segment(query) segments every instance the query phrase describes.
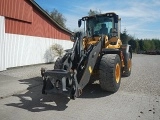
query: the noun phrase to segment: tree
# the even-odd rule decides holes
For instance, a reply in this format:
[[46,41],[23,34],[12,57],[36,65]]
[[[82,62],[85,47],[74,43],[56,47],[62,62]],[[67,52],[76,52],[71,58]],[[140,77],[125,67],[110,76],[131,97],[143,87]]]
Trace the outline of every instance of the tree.
[[139,45],[139,44],[138,40],[135,40],[136,44],[136,48],[135,51],[136,53],[140,50]]
[[54,9],[53,10],[49,12],[47,9],[46,12],[50,15],[53,20],[54,20],[63,27],[66,28],[66,25],[65,24],[67,20],[66,19],[63,15],[64,14],[59,13],[58,10]]
[[148,40],[143,41],[144,45],[143,43],[143,49],[146,51],[148,51],[150,47],[150,42],[149,44]]
[[153,41],[148,39],[146,39],[143,41],[144,43],[143,47],[145,51],[151,50],[155,50],[155,45]]
[[125,28],[123,32],[124,33],[121,33],[120,37],[122,41],[123,44],[127,44],[129,40],[133,39],[133,37],[127,34],[127,30]]
[[53,44],[50,48],[52,52],[55,57],[59,57],[63,55],[64,51],[62,45],[58,44]]
[[153,43],[154,41],[155,48],[156,50],[160,50],[160,40],[156,39],[152,39]]
[[156,48],[153,40],[148,41],[150,42],[150,50],[155,50],[155,48]]
[[137,44],[135,40],[131,39],[132,40],[129,40],[128,44],[131,45],[133,51],[135,52],[136,48],[137,48]]
[[100,11],[94,10],[89,9],[91,10],[88,12],[89,17],[90,16],[92,16],[97,14],[101,14],[101,11],[99,10]]
[[144,50],[143,47],[144,43],[142,39],[138,41],[139,45],[139,49],[142,51]]

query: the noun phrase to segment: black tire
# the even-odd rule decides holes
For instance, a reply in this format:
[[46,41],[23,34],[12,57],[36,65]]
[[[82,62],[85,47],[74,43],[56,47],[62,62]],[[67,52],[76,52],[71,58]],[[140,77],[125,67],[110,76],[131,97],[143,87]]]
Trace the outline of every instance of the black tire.
[[115,54],[106,54],[102,56],[99,67],[99,74],[100,80],[99,80],[101,88],[106,91],[113,92],[117,92],[120,86],[121,78],[121,63],[119,55]]
[[125,77],[129,77],[131,75],[132,61],[131,54],[129,52],[128,56],[125,57],[127,57],[126,60],[126,64],[123,70],[122,76]]
[[62,69],[63,67],[63,61],[62,57],[58,57],[60,58],[57,58],[56,63],[55,61],[54,69]]

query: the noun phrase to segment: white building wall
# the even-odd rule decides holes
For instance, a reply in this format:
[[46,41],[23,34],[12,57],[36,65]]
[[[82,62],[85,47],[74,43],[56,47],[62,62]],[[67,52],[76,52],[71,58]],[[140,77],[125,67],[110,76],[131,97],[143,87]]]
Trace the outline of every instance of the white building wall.
[[50,62],[50,55],[48,51],[51,46],[52,45],[56,43],[62,45],[62,47],[65,49],[63,50],[72,48],[73,42],[64,40],[60,40],[56,39],[46,38],[30,36],[20,35],[5,33],[5,18],[2,16],[0,16],[0,71],[6,70],[8,68],[12,67],[29,65]]
[[5,44],[4,38],[4,34],[5,28],[4,30],[5,26],[4,28],[5,24],[4,17],[0,16],[0,71],[3,70],[7,69],[5,67],[5,48],[4,44]]

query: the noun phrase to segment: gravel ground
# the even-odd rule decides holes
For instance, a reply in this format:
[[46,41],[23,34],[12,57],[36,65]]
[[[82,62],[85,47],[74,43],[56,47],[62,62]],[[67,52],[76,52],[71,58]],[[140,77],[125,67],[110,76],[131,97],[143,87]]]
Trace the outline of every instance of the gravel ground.
[[130,77],[122,78],[122,82],[121,86],[120,91],[124,91],[126,92],[142,94],[151,95],[160,95],[160,61],[160,55],[144,55],[134,54],[133,57],[132,69],[132,73]]
[[48,69],[53,69],[54,65],[55,64],[42,64],[38,65],[35,65],[31,66],[33,65],[29,66],[24,66],[15,68],[11,68],[5,71],[1,72],[0,73],[1,75],[5,75],[13,77],[16,77],[22,79],[27,79],[36,77],[40,77],[41,76],[40,71],[42,67]]
[[[28,120],[51,120],[49,119],[58,120],[94,120],[148,120],[160,120],[160,66],[160,56],[156,55],[144,55],[134,54],[133,57],[132,69],[132,73],[130,77],[123,77],[121,81],[121,85],[119,91],[113,94],[108,93],[101,90],[99,84],[90,84],[85,87],[81,96],[75,100],[70,100],[66,97],[61,95],[42,95],[41,92],[42,85],[37,86],[22,92],[13,95],[4,99],[0,99],[0,120],[15,120],[19,119]],[[40,78],[40,68],[45,67],[48,69],[52,69],[54,65],[50,64],[46,64],[42,65],[38,65],[34,66],[23,67],[12,69],[6,71],[0,72],[0,75],[4,75],[19,78],[18,83],[25,83],[28,87],[33,84],[34,78],[38,77],[38,81]]]

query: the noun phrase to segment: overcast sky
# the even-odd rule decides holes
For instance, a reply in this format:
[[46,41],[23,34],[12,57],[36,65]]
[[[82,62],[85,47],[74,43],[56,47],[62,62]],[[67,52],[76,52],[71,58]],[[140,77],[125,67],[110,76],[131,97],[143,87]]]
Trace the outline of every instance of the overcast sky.
[[156,38],[160,39],[160,0],[35,0],[44,10],[48,10],[50,11],[54,9],[54,8],[58,10],[61,14],[62,13],[67,20],[66,25],[70,30],[74,31],[78,29],[77,24],[78,19],[79,19],[84,16],[88,15],[88,13],[90,9],[99,11],[100,9],[101,13],[111,12],[114,12],[118,14],[121,18],[121,28],[122,32],[125,28],[126,29],[128,33],[136,38],[142,39],[147,38]]

